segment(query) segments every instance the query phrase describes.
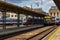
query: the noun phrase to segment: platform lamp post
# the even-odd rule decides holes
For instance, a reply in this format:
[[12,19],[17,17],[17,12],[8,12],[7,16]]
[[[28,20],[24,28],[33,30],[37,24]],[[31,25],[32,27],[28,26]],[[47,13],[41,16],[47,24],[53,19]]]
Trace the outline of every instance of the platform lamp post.
[[[33,19],[32,24],[33,26],[34,19],[34,15],[32,17]],[[32,3],[31,6],[31,12],[33,10],[32,7]]]
[[30,4],[31,12],[32,10],[32,4]]

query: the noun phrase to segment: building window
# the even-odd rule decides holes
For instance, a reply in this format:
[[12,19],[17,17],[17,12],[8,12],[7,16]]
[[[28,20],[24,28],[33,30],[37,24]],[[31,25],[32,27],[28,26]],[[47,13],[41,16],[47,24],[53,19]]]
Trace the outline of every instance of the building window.
[[52,16],[52,13],[50,13],[50,16]]
[[57,17],[59,17],[59,13],[57,11]]
[[55,14],[54,12],[54,16],[55,18]]
[[10,16],[13,17],[13,15]]
[[17,15],[14,16],[17,17]]

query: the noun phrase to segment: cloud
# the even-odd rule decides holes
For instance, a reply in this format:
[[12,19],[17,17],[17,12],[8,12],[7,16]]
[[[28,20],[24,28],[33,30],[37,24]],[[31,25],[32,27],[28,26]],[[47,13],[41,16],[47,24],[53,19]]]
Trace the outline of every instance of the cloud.
[[[25,5],[29,7],[32,7],[28,4],[32,4],[33,6],[33,8],[38,8],[36,4],[36,3],[40,3],[39,4],[40,9],[42,6],[43,10],[48,11],[51,6],[55,6],[55,2],[54,4],[53,0],[6,0],[9,2],[16,4],[20,6],[24,6]],[[42,1],[42,5],[41,3]]]
[[6,0],[7,2],[16,3],[20,3],[24,1],[30,1],[28,0]]
[[26,5],[27,7],[31,7],[31,5]]

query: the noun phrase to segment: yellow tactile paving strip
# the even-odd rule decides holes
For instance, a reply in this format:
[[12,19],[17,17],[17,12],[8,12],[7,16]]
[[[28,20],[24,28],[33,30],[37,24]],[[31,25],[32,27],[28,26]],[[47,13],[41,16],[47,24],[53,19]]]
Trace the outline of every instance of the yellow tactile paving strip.
[[[54,38],[59,31],[60,31],[60,25],[56,30],[51,36],[49,36],[48,40],[55,40]],[[57,39],[56,40],[57,40]]]

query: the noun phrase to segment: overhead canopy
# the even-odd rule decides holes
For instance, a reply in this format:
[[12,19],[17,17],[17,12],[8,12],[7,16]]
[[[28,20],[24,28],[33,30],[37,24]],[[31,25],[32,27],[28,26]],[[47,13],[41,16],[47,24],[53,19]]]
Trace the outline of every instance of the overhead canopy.
[[60,0],[53,0],[59,9],[60,11]]
[[2,1],[0,1],[0,11],[3,10],[13,12],[23,14],[29,15],[42,17],[46,15],[45,14],[39,13],[29,10],[23,8],[9,3]]

